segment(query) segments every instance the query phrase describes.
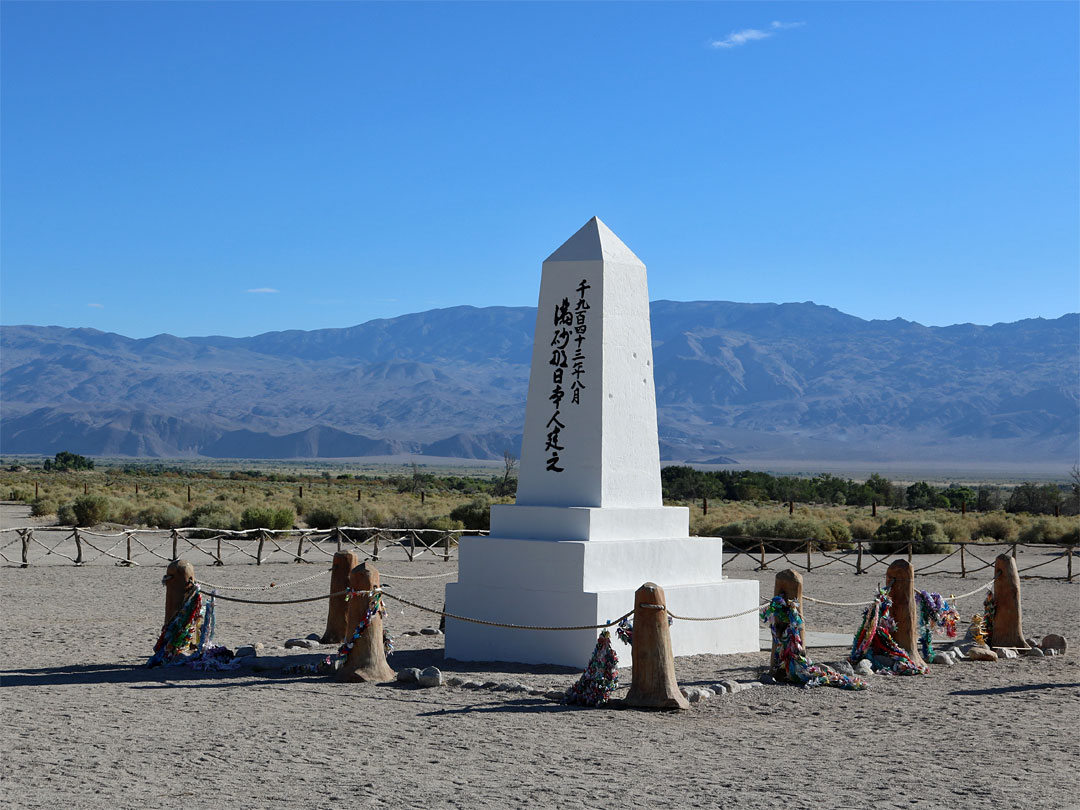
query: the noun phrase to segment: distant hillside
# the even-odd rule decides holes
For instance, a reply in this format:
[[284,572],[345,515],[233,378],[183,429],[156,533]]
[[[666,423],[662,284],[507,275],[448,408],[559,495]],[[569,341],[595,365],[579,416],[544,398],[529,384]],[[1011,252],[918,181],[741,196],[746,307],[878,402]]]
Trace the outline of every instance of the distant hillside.
[[[0,448],[3,452],[222,458],[326,458],[409,453],[491,459],[520,444],[535,309],[455,307],[371,322],[345,329],[274,332],[248,338],[156,336],[142,341],[89,329],[25,326],[0,327],[3,402],[0,411]],[[729,459],[1041,461],[1075,463],[1080,433],[1080,315],[983,326],[925,327],[905,320],[866,321],[820,305],[657,301],[651,307],[662,456],[668,460],[715,461]]]

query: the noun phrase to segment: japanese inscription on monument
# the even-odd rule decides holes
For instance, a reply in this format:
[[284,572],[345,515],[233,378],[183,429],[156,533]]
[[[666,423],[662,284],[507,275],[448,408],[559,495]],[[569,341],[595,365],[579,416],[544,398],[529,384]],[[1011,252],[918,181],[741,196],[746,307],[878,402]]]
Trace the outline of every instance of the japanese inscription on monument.
[[[588,302],[584,294],[592,287],[583,278],[575,290],[578,295],[572,311],[569,298],[565,297],[555,306],[553,321],[554,330],[551,342],[552,354],[548,364],[553,367],[552,378],[553,387],[549,399],[554,405],[554,412],[547,423],[545,453],[550,453],[546,462],[546,471],[563,472],[565,468],[559,466],[560,454],[566,448],[560,444],[560,433],[567,426],[561,420],[561,406],[566,395],[566,370],[570,367],[570,375],[574,379],[569,382],[570,404],[580,404],[581,391],[586,387],[582,379],[585,375],[585,354],[582,346],[586,342]],[[568,354],[571,343],[574,343],[572,358]]]

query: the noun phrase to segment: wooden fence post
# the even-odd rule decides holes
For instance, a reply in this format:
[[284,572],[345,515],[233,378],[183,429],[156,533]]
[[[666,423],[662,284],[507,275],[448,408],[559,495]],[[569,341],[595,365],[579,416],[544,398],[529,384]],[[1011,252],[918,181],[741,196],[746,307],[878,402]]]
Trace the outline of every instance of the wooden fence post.
[[966,578],[965,544],[961,542],[960,547],[960,556],[961,574],[961,578]]
[[756,570],[763,571],[768,569],[765,559],[765,550],[764,543],[763,539],[759,540],[760,556],[760,561],[759,565]]
[[[785,569],[776,574],[774,582],[774,597],[782,594],[788,603],[796,602],[805,622],[805,613],[803,613],[803,579],[799,573],[791,569]],[[770,672],[777,681],[786,682],[787,677],[786,669],[780,661],[780,649],[778,645],[782,644],[783,632],[787,625],[778,621],[775,627],[777,642],[773,642],[770,659]]]
[[449,531],[444,533],[443,541],[444,553],[443,558],[444,562],[448,562],[450,559],[450,550],[452,541],[453,533]]
[[88,483],[84,482],[84,495],[88,494]]
[[361,496],[362,490],[358,488],[357,491],[357,502],[361,501]]
[[630,707],[660,709],[689,709],[689,703],[680,690],[676,679],[666,606],[666,598],[662,587],[648,581],[635,592],[634,631],[632,650],[632,683],[624,704]]
[[1017,543],[1013,543],[1011,547],[1011,556],[1014,561],[1016,558],[1017,550],[1016,552],[1017,547]]
[[373,546],[372,561],[379,561],[379,548],[381,533],[376,531],[374,535],[373,542]]
[[415,533],[409,531],[409,544],[407,550],[408,558],[410,562],[414,561],[415,547],[416,538]]
[[993,594],[995,606],[989,643],[990,647],[1009,647],[1024,649],[1029,648],[1023,636],[1020,581],[1015,559],[1006,554],[1001,554],[995,559]]
[[1073,546],[1069,546],[1067,553],[1067,582],[1071,583],[1073,578]]
[[303,557],[303,545],[305,534],[301,532],[298,542],[296,553],[294,560],[295,563],[301,563],[305,561]]
[[918,626],[914,590],[914,570],[911,562],[900,559],[893,562],[889,567],[886,574],[887,587],[892,604],[891,614],[896,624],[892,634],[897,644],[909,654],[916,665],[924,665],[918,648],[917,637]]
[[907,546],[907,559],[908,563],[911,563],[912,559],[913,545],[914,544],[910,543]]
[[222,539],[220,535],[217,537],[216,552],[216,561],[212,564],[216,567],[220,566],[224,566],[221,550]]
[[863,556],[863,547],[861,539],[860,541],[857,541],[857,557],[856,574],[860,575],[864,573],[862,566]]
[[172,560],[178,559],[178,547],[179,533],[175,528],[171,530],[172,548]]
[[790,500],[788,504],[789,510],[789,516],[793,515],[794,509],[794,501]]
[[703,515],[708,515],[708,500],[706,496],[703,496],[703,503],[702,505]]
[[[348,603],[344,594],[330,596],[326,628],[320,642],[324,644],[342,643],[349,629],[347,625]],[[329,593],[334,594],[347,590],[349,583],[349,577],[352,570],[360,564],[357,554],[351,551],[338,551],[333,558]]]
[[[371,615],[369,623],[358,638],[352,639],[353,645],[336,679],[343,682],[369,682],[376,683],[395,680],[396,674],[386,661],[384,644],[382,615],[377,611]],[[353,568],[348,577],[352,591],[374,591],[380,588],[380,576],[376,569],[365,562]],[[354,593],[349,600],[346,643],[350,640],[352,634],[366,616],[373,596]]]
[[806,544],[806,561],[807,559],[806,568],[809,573],[812,569],[811,553],[812,551],[812,543],[809,539]]
[[33,529],[21,529],[19,532],[21,539],[21,568],[26,568],[29,566],[28,555],[30,538],[32,537]]
[[[76,554],[75,564],[81,566],[83,563],[82,539],[78,527],[74,527],[73,533],[76,545],[77,555]],[[128,556],[130,557],[130,552]]]
[[192,500],[191,487],[190,483],[188,486],[187,484],[187,502],[191,502]]
[[122,564],[128,568],[132,565],[131,552],[131,540],[132,536],[130,532],[125,533],[126,543],[126,557]]
[[36,500],[39,496],[39,484],[36,480],[35,483],[35,498]]
[[265,538],[265,534],[263,530],[260,530],[257,534],[258,542],[256,560],[256,565],[261,566]]
[[[163,582],[166,587],[165,616],[163,626],[167,626],[176,613],[183,605],[187,597],[189,590],[195,586],[195,577],[193,565],[187,561],[182,559],[172,560],[167,567]],[[192,645],[196,644],[198,639],[192,639]]]
[[877,504],[876,500],[872,500],[872,517],[876,517],[877,513]]
[[342,552],[342,546],[343,534],[340,529],[335,527],[334,534],[336,542],[336,552]]

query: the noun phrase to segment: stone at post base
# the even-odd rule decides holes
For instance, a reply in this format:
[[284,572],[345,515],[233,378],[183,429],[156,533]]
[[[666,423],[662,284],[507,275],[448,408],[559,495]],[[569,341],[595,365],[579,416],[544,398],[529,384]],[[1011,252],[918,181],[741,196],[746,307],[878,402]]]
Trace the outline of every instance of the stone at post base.
[[[782,594],[788,602],[797,602],[805,623],[805,614],[803,606],[803,579],[800,573],[791,569],[787,569],[777,572],[774,583],[774,597]],[[770,657],[770,672],[777,681],[784,682],[788,680],[787,669],[780,660],[780,647],[776,644],[772,645]],[[778,639],[782,639],[787,623],[777,623],[776,634]]]
[[[330,597],[326,628],[320,640],[322,644],[342,643],[353,628],[348,626],[348,603],[344,594]],[[342,551],[334,553],[330,585],[330,593],[334,594],[345,590],[349,584],[350,573],[359,563],[359,556],[354,551]]]
[[900,559],[893,562],[886,571],[886,581],[889,585],[889,597],[892,602],[890,614],[895,622],[895,629],[891,634],[897,645],[907,652],[915,664],[922,667],[926,667],[918,648],[917,633],[918,629],[917,610],[914,593],[914,570],[912,564],[906,560]]
[[1001,554],[995,559],[994,588],[994,613],[991,634],[987,644],[991,647],[1010,647],[1027,650],[1028,646],[1023,634],[1019,575],[1015,560],[1008,554]]
[[189,561],[182,559],[171,561],[167,568],[164,581],[166,589],[165,612],[165,620],[163,626],[167,625],[186,600],[189,591],[195,584],[195,575],[193,566]]
[[[358,682],[381,683],[396,680],[396,673],[386,662],[383,634],[383,619],[377,611],[368,625],[356,640],[337,675],[337,680],[343,682]],[[380,577],[378,571],[366,562],[353,569],[350,575],[350,586],[355,591],[375,590],[380,587]],[[348,624],[349,639],[360,622],[367,614],[372,596],[354,595],[349,599]]]
[[632,684],[623,705],[635,708],[662,709],[689,709],[689,703],[680,691],[675,674],[671,642],[669,634],[667,610],[643,607],[647,605],[666,606],[665,591],[654,583],[649,582],[641,586],[635,593],[635,607],[632,655]]

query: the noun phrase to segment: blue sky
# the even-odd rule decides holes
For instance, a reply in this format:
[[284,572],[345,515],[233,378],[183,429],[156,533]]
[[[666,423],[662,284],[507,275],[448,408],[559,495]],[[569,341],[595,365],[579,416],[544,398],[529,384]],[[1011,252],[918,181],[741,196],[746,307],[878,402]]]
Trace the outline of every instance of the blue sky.
[[593,215],[598,215],[647,263],[653,300],[816,301],[865,318],[904,318],[931,325],[1054,317],[1080,308],[1077,3],[27,3],[2,3],[2,249],[1,322],[87,326],[132,336],[226,334],[344,326],[454,304],[535,306],[541,260]]

